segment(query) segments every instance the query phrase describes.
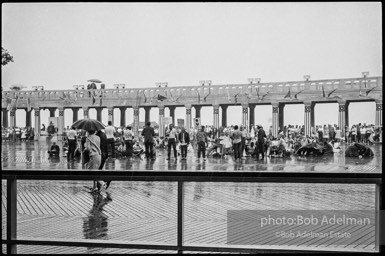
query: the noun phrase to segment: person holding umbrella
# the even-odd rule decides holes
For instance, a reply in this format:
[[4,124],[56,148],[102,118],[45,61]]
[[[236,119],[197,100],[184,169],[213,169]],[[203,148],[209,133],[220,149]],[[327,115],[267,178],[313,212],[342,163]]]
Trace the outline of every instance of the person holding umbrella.
[[[85,145],[85,149],[90,151],[89,152],[90,159],[87,165],[87,169],[99,169],[101,162],[101,156],[102,152],[100,148],[100,138],[95,133],[97,132],[94,130],[90,130],[86,139]],[[97,183],[95,188],[95,181],[94,183],[94,187],[92,188],[92,192],[99,192],[104,189],[106,189],[106,185],[104,181],[101,180],[96,182]]]
[[[101,162],[101,158],[102,152],[100,147],[101,143],[100,137],[95,134],[99,130],[105,129],[105,125],[97,120],[93,119],[83,119],[75,122],[71,125],[76,129],[80,129],[88,131],[88,136],[85,138],[84,147],[85,150],[89,151],[89,160],[86,164],[87,169],[94,169],[96,170],[100,168]],[[106,183],[101,180],[96,182],[94,180],[94,185],[90,192],[99,192],[107,187]]]

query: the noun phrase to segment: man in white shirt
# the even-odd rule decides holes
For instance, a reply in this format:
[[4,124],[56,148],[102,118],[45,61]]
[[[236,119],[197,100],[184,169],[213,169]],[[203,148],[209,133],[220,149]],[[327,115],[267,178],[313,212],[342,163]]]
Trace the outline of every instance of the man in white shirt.
[[74,127],[72,126],[70,130],[67,133],[68,144],[68,148],[67,161],[75,160],[74,159],[74,154],[76,147],[77,143],[76,138],[77,140],[77,132],[76,132]]
[[244,157],[246,157],[245,153],[246,139],[246,138],[248,134],[247,130],[242,124],[240,127],[241,134],[242,132],[241,141],[241,156],[244,160]]
[[105,129],[105,133],[107,138],[107,143],[111,148],[112,154],[112,158],[116,158],[115,151],[115,139],[114,134],[116,131],[115,127],[113,126],[111,121],[108,121],[108,125]]
[[128,157],[130,157],[132,156],[133,148],[132,138],[133,140],[133,134],[131,130],[131,126],[127,126],[125,130],[124,131],[123,138],[124,136],[124,142],[126,146],[126,152]]
[[168,156],[167,160],[170,160],[171,151],[171,147],[173,148],[174,152],[174,156],[176,161],[177,159],[177,153],[176,146],[177,134],[176,130],[171,123],[169,126],[169,130],[167,131],[166,136],[168,136]]

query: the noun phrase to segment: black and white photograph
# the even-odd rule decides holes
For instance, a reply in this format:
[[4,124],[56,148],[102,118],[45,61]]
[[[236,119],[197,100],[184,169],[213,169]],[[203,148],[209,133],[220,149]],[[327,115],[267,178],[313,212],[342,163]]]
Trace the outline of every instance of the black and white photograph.
[[384,245],[382,190],[383,90],[382,69],[382,2],[364,2],[8,2],[1,5],[2,64],[1,73],[2,112],[1,169],[2,254],[254,254],[261,253],[298,254],[381,253]]

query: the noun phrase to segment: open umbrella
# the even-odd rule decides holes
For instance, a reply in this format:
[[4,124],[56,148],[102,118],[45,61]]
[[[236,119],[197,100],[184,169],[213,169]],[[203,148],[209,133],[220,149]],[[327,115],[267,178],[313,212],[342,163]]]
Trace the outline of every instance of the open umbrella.
[[88,80],[87,81],[87,82],[100,83],[101,83],[103,82],[98,79],[90,79]]
[[94,119],[81,119],[83,120],[79,120],[71,125],[77,129],[82,129],[88,131],[92,131],[90,130],[96,131],[101,130],[105,128],[105,125],[99,121]]
[[157,99],[161,101],[162,101],[167,99],[168,98],[162,95],[158,94]]
[[11,90],[20,90],[24,88],[26,88],[28,87],[22,84],[14,84],[9,87]]

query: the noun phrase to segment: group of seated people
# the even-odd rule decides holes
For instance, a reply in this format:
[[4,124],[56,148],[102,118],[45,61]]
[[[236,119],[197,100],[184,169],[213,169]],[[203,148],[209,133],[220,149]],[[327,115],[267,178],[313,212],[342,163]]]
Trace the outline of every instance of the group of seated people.
[[[266,156],[273,157],[284,157],[292,155],[302,146],[313,143],[320,143],[317,138],[299,135],[294,138],[290,137],[286,138],[282,136],[274,137],[271,136],[266,139],[264,143],[264,151]],[[233,153],[232,142],[228,133],[216,139],[209,139],[207,150],[207,156],[222,157],[226,158]],[[245,142],[244,152],[245,156],[257,157],[258,152],[256,146],[256,139],[248,137]],[[340,142],[336,141],[331,141],[330,143],[333,148],[334,153],[341,151]]]
[[[126,145],[123,140],[122,141],[119,137],[115,142],[115,148],[116,148],[115,152],[117,152],[117,155],[120,156],[127,156],[126,149]],[[133,155],[136,156],[141,157],[141,156],[145,151],[143,147],[143,146],[140,145],[139,141],[135,141],[135,142],[133,145]]]

